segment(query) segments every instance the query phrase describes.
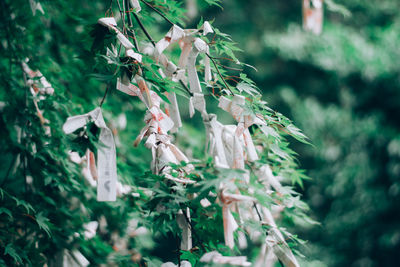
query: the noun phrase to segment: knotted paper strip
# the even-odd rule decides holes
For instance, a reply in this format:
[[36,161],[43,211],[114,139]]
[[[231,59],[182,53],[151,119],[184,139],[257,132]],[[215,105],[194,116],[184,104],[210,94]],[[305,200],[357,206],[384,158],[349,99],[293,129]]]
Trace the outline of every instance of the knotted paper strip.
[[[323,0],[303,0],[303,27],[304,29],[313,33],[317,35],[321,34],[322,30],[323,18]],[[312,5],[314,7],[311,7],[311,3]]]
[[220,195],[220,199],[223,205],[223,216],[224,232],[225,244],[232,249],[234,246],[234,239],[233,235],[234,231],[236,231],[238,227],[238,225],[233,216],[230,210],[230,205],[236,202],[243,201],[250,201],[254,203],[255,199],[249,196],[246,196],[238,194],[233,194],[225,193],[223,189]]
[[135,13],[139,13],[141,11],[141,7],[139,1],[140,0],[130,0],[130,6],[134,9]]
[[50,262],[50,266],[55,266],[70,267],[85,267],[89,266],[90,262],[85,258],[81,252],[75,249],[71,251],[64,249],[55,255],[54,260],[55,261]]
[[[39,70],[35,71],[34,71],[28,66],[26,62],[22,62],[22,66],[24,71],[28,76],[29,78],[28,82],[31,87],[32,90],[34,91],[31,93],[35,95],[40,92],[42,94],[52,95],[54,92],[54,90],[52,86],[43,75]],[[35,81],[34,79],[39,78],[37,82],[37,80]],[[39,85],[38,87],[38,83],[39,81]]]
[[[255,115],[251,114],[245,114],[245,108],[244,110],[245,100],[244,96],[236,95],[231,100],[223,96],[220,98],[219,107],[228,112],[229,112],[238,123],[237,127],[235,131],[233,146],[234,163],[233,168],[244,169],[244,152],[243,148],[245,147],[247,152],[247,160],[252,161],[258,160],[258,156],[248,128],[249,127],[254,124],[261,125],[266,125],[265,121]],[[242,137],[244,142],[244,146],[240,146],[240,137]]]
[[39,11],[43,14],[44,14],[44,11],[42,5],[38,2],[37,2],[34,0],[29,0],[30,5],[32,12],[33,16],[37,15],[36,14],[37,9]]
[[[137,96],[145,103],[148,108],[144,120],[146,122],[146,126],[141,131],[141,132],[134,142],[136,146],[144,137],[148,137],[144,145],[148,148],[151,149],[153,157],[152,164],[151,164],[153,173],[158,174],[164,173],[167,179],[186,184],[187,183],[194,183],[191,180],[175,178],[167,174],[171,167],[166,167],[171,163],[178,164],[183,161],[189,163],[188,159],[180,149],[170,142],[170,138],[167,133],[172,129],[174,123],[167,114],[166,114],[160,109],[161,99],[154,91],[148,89],[143,78],[136,77],[136,80],[140,82],[139,88],[132,84],[126,85],[121,82],[119,78],[117,81],[117,89],[132,96]],[[187,172],[193,167],[189,164],[184,168]],[[147,101],[150,97],[151,101]]]
[[138,61],[138,62],[142,62],[142,55],[133,51],[133,49],[127,49],[125,53],[127,57],[129,57],[134,59]]
[[47,124],[51,123],[43,116],[43,112],[39,109],[38,102],[47,98],[45,95],[51,95],[55,92],[51,85],[39,70],[35,71],[31,70],[27,63],[29,59],[25,59],[26,62],[22,62],[22,67],[24,71],[28,78],[26,82],[30,89],[31,93],[33,97],[33,101],[36,111],[38,117],[45,130],[46,135],[51,136],[51,130]]
[[[164,69],[159,69],[159,73],[163,78],[167,77],[171,78],[172,81],[177,82],[180,80],[184,80],[184,71],[177,68],[175,64],[168,60],[168,58],[162,54],[159,56],[159,60]],[[182,125],[179,108],[175,92],[165,92],[166,95],[170,102],[170,104],[165,103],[166,112],[170,116],[174,123],[174,125],[170,132],[177,132],[178,128],[182,127]]]
[[224,127],[221,123],[217,121],[217,118],[215,114],[209,114],[209,120],[203,120],[206,130],[206,149],[208,154],[212,156],[217,167],[229,168],[227,158],[226,160],[225,150],[222,139],[222,132]]
[[282,192],[282,186],[277,178],[272,172],[271,168],[267,165],[264,165],[259,168],[260,169],[255,170],[255,173],[260,181],[265,185],[269,187],[270,186],[272,186],[275,190],[276,191],[280,193]]
[[[144,119],[146,125],[141,131],[135,142],[136,146],[144,137],[148,137],[144,145],[152,151],[152,159],[151,168],[153,173],[158,174],[164,174],[167,179],[184,184],[193,183],[196,181],[174,177],[170,174],[171,170],[170,163],[178,164],[182,161],[189,162],[188,158],[175,145],[170,142],[170,137],[167,132],[174,126],[174,122],[160,109],[161,99],[156,93],[151,90],[149,90],[143,78],[136,74],[135,79],[139,87],[138,88],[132,84],[123,84],[119,78],[117,81],[117,89],[132,96],[138,96],[146,105],[148,109]],[[176,218],[179,226],[182,230],[181,249],[186,250],[190,250],[192,247],[192,239],[190,226],[186,219],[191,217],[190,216],[189,208],[186,211],[186,218],[182,211],[178,213]],[[188,172],[193,168],[190,164],[183,168]]]
[[274,254],[282,261],[285,266],[292,267],[298,267],[299,265],[291,250],[287,244],[282,234],[277,227],[277,226],[270,211],[266,207],[262,207],[263,216],[265,221],[271,228],[268,232],[267,238],[266,239],[266,243],[269,248],[273,250]]
[[[196,68],[196,61],[199,53],[206,53],[208,50],[208,45],[204,41],[199,38],[195,38],[193,45],[188,57],[186,66],[188,75],[190,90],[192,94],[197,94],[196,98],[192,97],[190,99],[190,106],[194,108],[190,108],[190,116],[192,117],[194,114],[194,109],[198,110],[202,114],[203,120],[206,119],[205,102],[204,97],[201,93],[202,91],[199,79]],[[205,67],[206,73],[206,80],[211,79],[211,74],[209,65],[209,61],[205,61],[206,65]]]
[[[158,41],[153,51],[153,55],[156,61],[161,63],[164,69],[160,71],[161,75],[170,77],[173,81],[186,83],[185,70],[189,54],[192,48],[192,44],[195,39],[193,36],[203,30],[203,35],[213,32],[211,25],[206,21],[199,30],[193,29],[188,29],[184,30],[177,25],[173,25],[167,33],[164,38]],[[175,92],[170,92],[167,96],[171,103],[168,107],[168,113],[174,122],[174,127],[170,130],[175,133],[182,125]],[[162,54],[166,48],[176,42],[178,42],[182,50],[178,65],[179,68],[175,66],[172,62],[168,60],[166,56]],[[206,57],[205,64],[205,80],[207,81],[211,80],[211,72],[209,59]],[[192,97],[190,100],[191,107],[193,106]],[[202,52],[208,52],[208,45],[207,48]],[[193,108],[190,108],[191,114],[193,114]]]
[[155,50],[156,60],[160,54],[161,55],[166,48],[171,44],[178,41],[179,40],[185,36],[184,30],[178,26],[177,25],[173,25],[169,31],[167,33],[163,39],[156,43]]
[[108,17],[104,18],[100,18],[98,21],[99,24],[104,26],[113,31],[117,34],[117,38],[122,45],[123,46],[127,49],[127,50],[135,48],[134,47],[133,45],[126,36],[121,32],[119,30],[117,27],[117,24],[114,17]]
[[101,108],[99,107],[87,114],[69,117],[63,126],[63,131],[67,134],[72,133],[78,129],[84,127],[91,119],[100,130],[99,143],[97,154],[97,170],[98,174],[97,187],[97,201],[116,201],[116,184],[117,180],[116,159],[116,150],[112,131],[107,127],[103,118]]
[[83,225],[84,229],[85,229],[84,234],[85,239],[92,239],[96,234],[99,223],[96,221],[92,221]]
[[256,261],[254,265],[254,267],[272,267],[274,266],[277,259],[272,249],[269,248],[265,242],[260,249],[260,253],[258,256]]
[[[162,76],[166,75],[176,81],[178,81],[177,76],[184,76],[184,74],[177,68],[175,64],[168,60],[166,56],[162,54],[165,49],[172,43],[177,41],[184,36],[184,30],[177,25],[173,25],[173,26],[167,33],[164,38],[159,41],[156,45],[153,51],[155,60],[161,63],[164,68],[165,74],[161,71]],[[172,132],[176,132],[182,125],[178,104],[176,98],[176,94],[173,92],[167,94],[167,97],[171,103],[168,107],[171,118],[174,122],[174,127],[172,128]]]
[[212,28],[209,22],[207,21],[206,20],[200,29],[185,29],[185,30],[176,25],[173,25],[167,33],[164,38],[157,42],[155,52],[156,58],[163,53],[164,50],[170,45],[176,42],[184,41],[186,43],[192,42],[193,41],[193,37],[201,31],[203,32],[203,36],[213,32]]

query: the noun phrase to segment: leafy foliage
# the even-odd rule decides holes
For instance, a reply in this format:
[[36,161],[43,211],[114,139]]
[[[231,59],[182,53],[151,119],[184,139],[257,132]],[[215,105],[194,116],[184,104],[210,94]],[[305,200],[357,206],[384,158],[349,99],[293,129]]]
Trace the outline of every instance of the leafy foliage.
[[[164,92],[176,92],[184,104],[190,94],[184,86],[163,78],[158,71],[161,65],[146,55],[140,64],[122,55],[121,46],[115,46],[115,35],[93,23],[106,12],[117,16],[120,1],[108,7],[101,1],[51,1],[42,3],[44,14],[30,14],[27,0],[1,1],[1,22],[5,26],[0,32],[3,39],[0,62],[0,83],[3,89],[0,93],[1,106],[0,161],[4,166],[0,170],[1,215],[0,220],[0,263],[8,266],[19,265],[52,265],[63,255],[79,251],[94,265],[106,264],[159,266],[161,262],[187,259],[193,264],[200,264],[199,259],[206,251],[219,250],[225,255],[248,254],[251,261],[255,260],[263,238],[252,244],[245,250],[235,247],[232,251],[224,243],[221,204],[218,199],[220,183],[238,178],[231,186],[243,195],[253,197],[264,207],[269,208],[277,203],[285,203],[288,207],[279,215],[284,226],[315,223],[306,215],[308,208],[291,186],[297,185],[303,186],[303,180],[308,179],[295,158],[296,154],[288,145],[292,137],[304,143],[309,142],[305,135],[285,116],[271,109],[262,98],[261,91],[251,79],[243,73],[230,77],[230,66],[247,68],[251,66],[240,62],[237,55],[243,52],[230,36],[214,27],[215,35],[212,39],[201,37],[210,44],[210,57],[215,80],[209,83],[202,81],[208,99],[213,105],[220,96],[232,92],[246,96],[245,113],[260,116],[268,123],[264,126],[252,126],[250,130],[256,137],[254,141],[259,147],[261,159],[248,168],[269,164],[274,174],[280,177],[285,185],[281,193],[266,194],[255,172],[251,171],[249,184],[244,182],[243,171],[216,167],[204,152],[204,134],[198,116],[189,121],[187,113],[183,108],[183,118],[187,119],[182,131],[175,135],[176,144],[192,157],[195,170],[186,176],[197,183],[185,186],[148,171],[152,154],[143,147],[133,147],[133,140],[144,124],[142,120],[146,107],[139,101],[115,91],[116,78],[126,75],[130,77],[138,73],[140,67],[146,80],[165,102],[169,102]],[[96,202],[94,189],[82,173],[82,167],[70,161],[71,150],[83,156],[88,149],[96,153],[99,130],[90,122],[70,136],[65,136],[61,128],[65,119],[73,114],[85,113],[101,103],[106,121],[116,137],[119,180],[131,189],[131,193],[120,196],[115,203]],[[21,65],[28,58],[31,69],[39,69],[55,89],[55,95],[46,95],[42,101],[40,95],[32,96],[26,83]],[[177,211],[190,208],[194,243],[192,251],[179,251],[180,229],[176,220]],[[141,19],[151,35],[161,39],[168,26],[148,5],[142,5]],[[180,2],[156,0],[149,2],[174,23],[185,26],[184,11]],[[270,229],[257,219],[240,222],[240,232],[259,232],[264,238]],[[281,231],[292,248],[302,240],[281,227]],[[148,41],[146,35],[135,21],[134,26],[137,38],[144,47]],[[91,221],[99,222],[97,234],[89,240],[87,225]],[[231,124],[233,119],[210,105],[210,109]],[[168,52],[176,62],[179,55],[178,46]],[[48,121],[44,123],[38,118],[35,103]],[[206,198],[211,204],[205,209],[201,203]],[[219,8],[219,1],[204,1]],[[171,166],[179,170],[186,164]],[[48,125],[51,134],[45,132]]]

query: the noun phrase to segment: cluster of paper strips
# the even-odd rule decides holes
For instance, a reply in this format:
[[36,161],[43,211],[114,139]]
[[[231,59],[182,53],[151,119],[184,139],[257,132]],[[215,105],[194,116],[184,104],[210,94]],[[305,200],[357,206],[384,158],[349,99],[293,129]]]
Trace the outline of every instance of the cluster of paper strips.
[[[244,181],[249,182],[249,171],[246,167],[246,162],[256,162],[259,158],[249,130],[250,125],[267,126],[266,122],[262,117],[247,111],[245,97],[240,95],[232,95],[226,90],[227,95],[219,98],[219,107],[230,113],[238,125],[224,125],[218,121],[216,115],[207,113],[205,100],[201,87],[196,66],[197,59],[200,54],[204,55],[204,81],[209,83],[213,78],[210,65],[208,44],[199,37],[213,32],[211,25],[206,21],[200,29],[183,29],[174,24],[164,37],[156,43],[154,49],[146,49],[146,53],[152,56],[162,67],[158,70],[163,77],[168,77],[173,81],[189,85],[191,96],[189,106],[190,116],[193,116],[196,110],[201,114],[206,130],[207,141],[206,150],[214,159],[216,166],[222,168],[232,168],[244,171]],[[139,144],[141,140],[145,139],[145,146],[152,151],[152,161],[151,166],[152,172],[179,183],[185,184],[194,182],[184,177],[193,169],[190,164],[176,171],[170,167],[170,163],[177,164],[183,161],[188,164],[189,160],[181,150],[171,142],[172,138],[168,133],[176,131],[182,125],[176,96],[173,92],[166,94],[171,104],[164,103],[159,95],[151,89],[151,84],[146,82],[138,65],[139,70],[131,80],[126,77],[120,77],[117,81],[117,89],[129,95],[138,97],[147,107],[145,118],[145,126],[135,140],[135,145]],[[234,234],[239,226],[231,212],[236,212],[243,218],[256,218],[255,210],[257,206],[261,211],[261,222],[271,226],[257,261],[258,266],[271,266],[277,258],[288,266],[298,266],[296,259],[285,241],[283,236],[277,227],[270,211],[258,204],[256,199],[250,196],[240,194],[238,190],[232,190],[231,184],[221,184],[219,198],[222,208],[225,242],[228,247],[233,248],[235,243]],[[109,17],[99,19],[98,23],[115,32],[118,40],[125,49],[125,55],[140,63],[142,59],[142,55],[134,51],[134,45],[118,30],[115,18]],[[181,249],[190,250],[192,246],[189,210],[181,211],[177,215],[178,226],[182,229]],[[243,266],[251,266],[245,257],[229,257],[223,256],[217,252],[211,252],[204,255],[200,261],[205,262]],[[274,176],[271,169],[267,164],[260,168],[253,170],[268,191],[271,186],[278,192],[282,189],[278,178]],[[182,51],[177,66],[162,53],[174,43],[178,43]],[[70,132],[84,125],[89,117],[94,118],[90,114],[82,115],[85,119],[77,126],[71,127],[65,132]],[[130,5],[135,8],[135,12],[140,12],[140,4],[136,1]],[[239,241],[241,247],[246,246],[245,238],[239,234]],[[171,175],[172,171],[179,175]],[[233,181],[239,177],[231,177]],[[103,131],[107,129],[99,126]],[[165,112],[161,109],[163,104]],[[101,171],[98,175],[100,180]]]
[[[261,125],[266,125],[266,122],[258,116],[246,113],[244,108],[245,104],[245,97],[238,95],[232,96],[232,100],[226,97],[221,97],[219,106],[226,111],[232,114],[233,118],[238,122],[238,125],[224,125],[217,121],[216,114],[207,114],[205,100],[201,88],[195,65],[197,57],[200,53],[208,53],[208,45],[202,40],[196,37],[191,39],[192,44],[188,46],[183,45],[180,59],[180,63],[185,61],[185,55],[189,55],[186,65],[182,63],[181,67],[186,67],[189,83],[189,88],[192,94],[191,103],[193,107],[191,110],[191,117],[196,109],[201,113],[207,132],[207,144],[208,152],[214,157],[216,165],[220,167],[230,167],[245,170],[245,160],[250,161],[256,161],[258,157],[257,153],[248,129],[252,124]],[[255,203],[255,199],[251,197],[238,194],[234,194],[226,193],[225,185],[221,185],[220,199],[223,205],[223,211],[225,242],[229,247],[233,248],[234,244],[233,233],[238,227],[236,222],[231,213],[231,207],[235,206],[237,210],[239,206],[234,204],[240,201],[251,202]],[[283,262],[289,266],[299,266],[291,251],[284,240],[282,235],[278,229],[270,213],[264,214],[263,221],[272,227],[271,233],[276,234],[270,236],[268,240],[268,249],[273,250],[276,256]],[[276,190],[281,188],[279,181],[273,174],[269,166],[266,165],[260,168],[261,175],[260,179],[269,186],[269,180]],[[166,44],[170,40],[180,40],[182,31],[173,26],[164,39],[158,43]],[[205,82],[209,81],[212,75],[209,66],[209,62],[205,61]],[[172,38],[174,34],[179,37]],[[250,213],[255,211],[250,208]]]
[[322,32],[323,18],[323,0],[303,0],[303,28],[306,30],[318,35]]
[[[243,95],[234,95],[228,90],[222,90],[226,95],[219,98],[219,107],[232,115],[237,125],[225,125],[218,121],[216,115],[207,112],[205,99],[196,66],[199,55],[204,56],[204,81],[207,83],[213,80],[209,55],[209,45],[200,37],[214,32],[209,22],[205,21],[199,29],[184,29],[174,24],[163,38],[156,43],[155,48],[145,50],[161,67],[158,71],[164,77],[188,87],[190,92],[189,111],[191,118],[197,110],[202,118],[206,131],[206,152],[211,155],[217,168],[231,168],[243,171],[243,177],[232,177],[231,181],[219,184],[218,200],[222,206],[224,237],[226,246],[232,249],[235,245],[234,233],[238,230],[244,219],[259,219],[261,224],[269,225],[269,229],[254,266],[273,266],[277,259],[287,266],[294,267],[299,266],[297,261],[276,224],[271,210],[257,203],[257,198],[240,193],[234,182],[239,179],[248,184],[251,170],[255,173],[259,182],[263,184],[267,193],[271,193],[271,188],[281,194],[283,189],[278,177],[274,175],[269,164],[258,167],[246,168],[246,162],[255,163],[259,158],[248,127],[255,125],[260,127],[267,126],[267,122],[248,107],[248,102]],[[117,90],[140,99],[147,109],[144,119],[145,125],[134,142],[136,146],[144,139],[144,144],[152,153],[151,169],[154,174],[161,175],[167,179],[182,184],[191,184],[196,182],[185,177],[194,169],[187,156],[172,142],[173,138],[168,133],[177,131],[182,125],[176,94],[172,92],[165,94],[170,103],[165,103],[144,78],[140,66],[142,55],[124,34],[118,28],[114,17],[99,18],[98,23],[116,34],[116,38],[123,47],[126,56],[132,59],[133,64],[138,63],[138,70],[131,80],[126,76],[118,78],[116,86]],[[81,157],[76,153],[70,153],[70,159],[78,164],[84,164],[83,173],[90,185],[97,186],[97,201],[115,201],[117,196],[129,193],[131,189],[117,181],[116,150],[113,133],[105,123],[101,108],[97,107],[89,113],[68,118],[62,128],[65,133],[70,134],[92,122],[100,131],[97,150],[97,166],[94,152],[87,150],[85,157]],[[30,89],[37,114],[48,135],[50,134],[49,121],[45,118],[37,103],[53,93],[54,89],[40,71],[32,71],[26,62],[22,62],[22,67],[27,77],[26,82]],[[303,0],[303,28],[319,35],[322,30],[323,8],[323,0]],[[180,249],[185,250],[192,250],[192,231],[190,223],[190,210],[187,208],[177,213],[176,220],[182,231]],[[252,266],[245,256],[224,256],[216,251],[205,253],[201,258],[200,262],[241,266]],[[89,263],[78,250],[62,253],[64,264],[87,266]],[[176,66],[163,52],[172,44],[178,44],[181,49],[179,61]],[[89,239],[95,237],[100,222],[93,221],[84,225],[84,238]],[[248,244],[241,230],[238,234],[239,247],[244,248]],[[138,0],[129,0],[130,5],[137,14],[141,8]],[[43,12],[40,3],[30,0],[33,13],[37,10]],[[243,227],[248,233],[251,239],[259,238],[261,234],[251,233],[249,228]],[[178,164],[185,161],[186,166],[179,169],[173,169],[170,164]],[[208,199],[203,199],[200,203],[204,206],[210,205]],[[191,266],[189,262],[183,261],[180,266]],[[169,262],[163,264],[164,267],[177,265]],[[239,219],[238,223],[232,213],[237,213]],[[133,230],[129,235],[135,235]]]
[[[28,64],[28,60],[24,60],[26,61],[21,63],[22,68],[26,76],[26,85],[28,86],[33,97],[33,101],[36,111],[38,117],[45,130],[46,135],[50,135],[51,131],[48,120],[44,118],[43,113],[39,108],[38,103],[45,100],[46,96],[53,95],[54,89],[51,85],[39,70],[33,71]],[[72,250],[63,250],[55,256],[56,266],[69,266],[84,267],[89,265],[89,262],[79,250],[74,249]],[[95,236],[98,225],[98,221],[92,221],[84,225],[84,237],[89,240]],[[88,150],[87,157],[88,172],[90,168],[90,175],[93,175],[92,180],[97,180],[97,170],[94,161],[94,154]],[[71,161],[80,164],[84,160],[76,152],[69,154]],[[41,9],[40,3],[38,4]]]
[[43,75],[39,70],[34,71],[28,66],[27,61],[22,63],[22,68],[27,78],[26,81],[26,85],[29,86],[31,93],[33,97],[33,101],[36,111],[38,117],[45,130],[46,134],[50,136],[50,127],[48,126],[49,122],[43,115],[43,111],[40,110],[38,104],[40,101],[45,100],[47,95],[51,95],[55,92],[52,86]]

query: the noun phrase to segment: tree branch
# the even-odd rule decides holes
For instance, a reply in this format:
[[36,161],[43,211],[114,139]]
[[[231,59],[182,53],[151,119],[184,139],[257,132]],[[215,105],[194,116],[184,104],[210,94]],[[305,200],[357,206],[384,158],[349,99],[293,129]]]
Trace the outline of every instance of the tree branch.
[[224,78],[220,72],[216,63],[214,59],[207,53],[205,53],[207,56],[212,62],[217,71],[217,72],[221,78],[226,87],[230,92],[233,96],[234,94],[232,90],[231,90],[229,86],[226,82]]
[[142,0],[140,0],[144,3],[150,8],[161,16],[169,23],[173,26],[174,25],[176,25],[165,16],[167,15],[165,15],[160,11],[154,7],[149,3],[146,1]]
[[143,31],[146,36],[153,45],[155,48],[156,44],[147,31],[139,18],[136,13],[132,12],[133,15],[138,23],[140,27]]

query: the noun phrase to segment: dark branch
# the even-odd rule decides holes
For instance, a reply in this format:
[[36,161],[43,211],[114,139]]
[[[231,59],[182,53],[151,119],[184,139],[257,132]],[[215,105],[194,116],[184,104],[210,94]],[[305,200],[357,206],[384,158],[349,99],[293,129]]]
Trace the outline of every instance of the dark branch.
[[128,22],[128,26],[127,30],[132,36],[133,42],[134,40],[134,45],[137,51],[140,52],[139,46],[137,40],[135,32],[133,29],[133,24],[130,12],[131,10],[131,8],[129,0],[124,0],[125,2],[125,13],[127,13]]
[[193,96],[193,94],[192,91],[191,93],[189,89],[180,78],[179,81],[183,88],[187,91],[190,96]]
[[109,91],[110,85],[110,83],[108,83],[107,86],[105,93],[103,96],[103,97],[99,105],[101,108],[103,104]]
[[169,23],[173,26],[175,24],[171,21],[160,11],[147,2],[148,1],[140,0],[144,3],[150,8],[161,16]]
[[260,213],[255,202],[254,201],[253,205],[256,210],[258,216],[260,221],[262,221],[262,218]]
[[136,13],[132,12],[132,13],[139,25],[141,29],[142,29],[146,36],[153,45],[155,47],[156,44],[155,43],[148,32],[147,31],[139,18]]
[[221,78],[226,87],[230,92],[233,96],[234,94],[232,90],[231,90],[229,86],[226,82],[224,78],[220,72],[216,63],[214,59],[207,53],[206,54],[207,56],[212,62],[217,71],[217,72]]

